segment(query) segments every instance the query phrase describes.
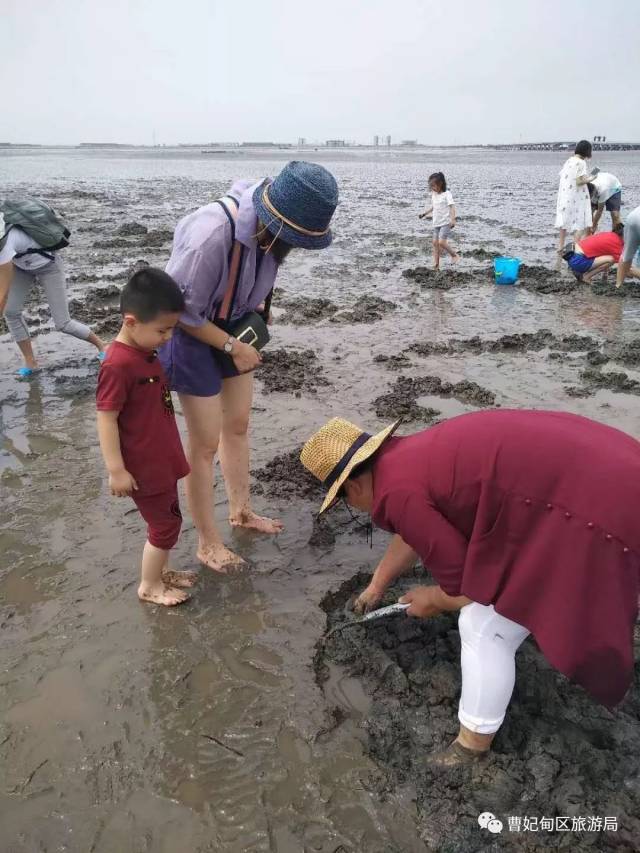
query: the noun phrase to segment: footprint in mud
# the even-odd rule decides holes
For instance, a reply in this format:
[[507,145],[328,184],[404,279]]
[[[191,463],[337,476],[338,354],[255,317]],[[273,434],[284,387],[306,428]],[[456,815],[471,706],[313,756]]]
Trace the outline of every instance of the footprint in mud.
[[[637,681],[622,706],[610,713],[550,667],[530,638],[518,652],[516,688],[505,720],[486,762],[469,767],[431,769],[425,761],[427,754],[447,746],[458,732],[457,707],[460,689],[460,644],[456,618],[452,613],[421,621],[401,615],[336,632],[317,645],[314,661],[315,676],[322,687],[335,667],[347,677],[359,680],[371,700],[361,725],[368,734],[368,751],[381,767],[380,793],[408,783],[416,792],[419,830],[428,849],[469,852],[486,849],[478,833],[477,815],[489,809],[506,823],[507,816],[617,815],[618,832],[572,832],[569,848],[573,851],[612,851],[637,849],[636,841],[640,834],[640,778],[638,771],[640,690]],[[327,614],[327,631],[352,619],[345,610],[348,600],[369,582],[370,574],[361,572],[324,598],[320,605]],[[558,848],[556,832],[537,832],[534,839],[527,833],[509,835],[510,849],[530,852]],[[410,587],[425,580],[421,573],[397,582],[381,604],[391,603]],[[640,636],[636,642],[636,657],[640,657]]]

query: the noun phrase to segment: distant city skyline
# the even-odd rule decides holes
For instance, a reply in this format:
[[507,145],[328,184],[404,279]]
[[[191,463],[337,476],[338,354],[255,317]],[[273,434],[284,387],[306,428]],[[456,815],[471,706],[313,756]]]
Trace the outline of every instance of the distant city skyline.
[[204,144],[203,140],[269,140],[294,142],[301,136],[314,145],[333,139],[371,145],[374,135],[435,145],[510,143],[595,137],[631,141],[638,136],[638,98],[631,82],[640,75],[640,56],[636,48],[640,27],[637,0],[619,0],[615,5],[593,0],[569,0],[557,5],[549,0],[495,0],[447,5],[431,0],[370,0],[366,5],[327,0],[318,8],[289,0],[246,0],[242,5],[213,0],[184,0],[178,5],[168,0],[115,0],[105,5],[76,0],[38,6],[36,27],[25,22],[25,0],[2,0],[4,79],[19,82],[4,87],[0,142],[75,144],[93,141],[151,145]]

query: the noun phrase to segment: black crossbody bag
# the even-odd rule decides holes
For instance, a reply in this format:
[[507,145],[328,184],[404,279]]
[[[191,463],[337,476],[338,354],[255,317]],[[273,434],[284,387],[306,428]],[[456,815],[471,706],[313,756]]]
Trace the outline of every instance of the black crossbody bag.
[[[270,338],[267,322],[269,315],[273,291],[272,289],[265,300],[264,312],[252,311],[233,321],[228,320],[232,313],[237,291],[244,254],[245,247],[241,242],[235,239],[235,217],[223,200],[219,198],[217,202],[222,207],[230,222],[232,231],[232,244],[229,256],[229,274],[225,294],[212,319],[215,325],[224,330],[238,340],[260,350],[269,342]],[[232,356],[217,352],[217,356],[223,356],[232,362]],[[237,209],[238,202],[234,197],[226,196],[235,204]],[[260,269],[258,265],[256,272]]]

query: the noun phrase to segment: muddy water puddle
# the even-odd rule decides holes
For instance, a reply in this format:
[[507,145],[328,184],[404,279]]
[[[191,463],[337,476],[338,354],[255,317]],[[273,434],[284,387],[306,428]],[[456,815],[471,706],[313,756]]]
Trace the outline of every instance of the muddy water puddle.
[[[474,827],[478,790],[524,814],[531,796],[542,811],[572,802],[586,809],[596,794],[588,762],[615,780],[619,793],[605,801],[629,819],[636,789],[619,744],[639,737],[634,703],[614,720],[583,704],[528,652],[515,712],[491,776],[471,795],[463,782],[427,778],[418,758],[452,735],[456,686],[455,625],[424,626],[429,637],[392,636],[384,649],[377,634],[355,629],[351,657],[326,658],[324,678],[318,679],[317,645],[336,612],[320,605],[330,589],[339,597],[358,571],[369,572],[383,552],[387,536],[375,530],[373,549],[342,509],[319,525],[313,520],[321,492],[297,464],[297,451],[312,430],[338,414],[372,430],[384,426],[408,400],[414,407],[409,430],[486,405],[562,408],[592,416],[639,436],[638,357],[633,345],[640,320],[636,299],[602,297],[570,287],[495,288],[489,279],[490,259],[480,253],[463,259],[457,282],[445,268],[436,288],[401,273],[429,264],[424,230],[416,218],[418,165],[334,163],[344,187],[334,247],[326,253],[292,254],[282,270],[270,355],[256,386],[252,439],[256,510],[282,516],[287,529],[273,541],[228,530],[222,488],[216,494],[217,512],[228,542],[248,559],[251,569],[236,578],[202,572],[192,603],[172,612],[138,604],[135,591],[143,527],[130,503],[108,497],[96,441],[92,398],[98,365],[82,344],[51,333],[37,298],[30,311],[43,331],[34,341],[46,369],[30,383],[15,382],[16,354],[6,339],[0,340],[0,500],[4,511],[0,529],[0,757],[4,771],[0,797],[0,820],[10,853],[67,850],[80,853],[295,851],[396,853],[431,850],[490,850]],[[125,271],[136,261],[164,264],[170,246],[159,237],[142,246],[144,234],[168,228],[184,212],[219,195],[241,167],[258,176],[276,167],[268,162],[171,161],[158,164],[56,160],[56,182],[40,172],[13,182],[57,203],[78,227],[66,258],[77,310],[110,325]],[[522,216],[527,237],[504,230],[511,224],[497,211],[483,211],[477,169],[497,179],[496,165],[459,166],[458,180],[468,180],[467,217],[461,214],[460,241],[489,253],[503,244],[535,268],[532,280],[556,282],[549,239],[541,237],[538,208]],[[405,709],[394,668],[383,683],[366,658],[412,670],[400,650],[421,641],[423,665]],[[194,568],[195,532],[186,511],[184,533],[175,553],[175,568]],[[561,794],[558,781],[582,774],[588,781]],[[380,417],[376,412],[378,398],[395,394]],[[117,234],[122,224],[134,222],[139,233]],[[610,372],[627,374],[628,381],[598,378]],[[542,724],[534,721],[538,699],[545,707]],[[91,245],[106,240],[127,241],[105,249]],[[560,733],[551,748],[545,740],[555,727]],[[640,185],[630,167],[622,179]]]

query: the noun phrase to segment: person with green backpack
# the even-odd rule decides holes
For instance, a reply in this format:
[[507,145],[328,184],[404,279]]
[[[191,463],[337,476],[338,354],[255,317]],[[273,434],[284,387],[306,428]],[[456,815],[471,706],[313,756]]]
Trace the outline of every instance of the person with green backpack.
[[6,201],[0,202],[0,311],[4,315],[9,331],[23,355],[25,365],[17,371],[20,377],[30,377],[38,368],[23,311],[28,295],[36,283],[43,287],[56,330],[88,342],[97,348],[100,360],[104,357],[104,343],[88,326],[72,319],[69,314],[64,266],[56,252],[68,245],[69,231],[53,210],[39,200]]

